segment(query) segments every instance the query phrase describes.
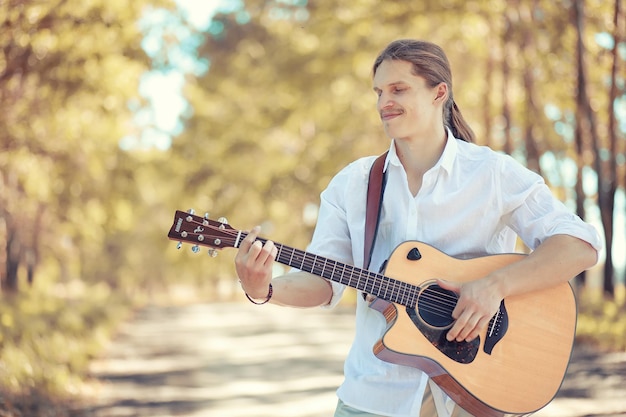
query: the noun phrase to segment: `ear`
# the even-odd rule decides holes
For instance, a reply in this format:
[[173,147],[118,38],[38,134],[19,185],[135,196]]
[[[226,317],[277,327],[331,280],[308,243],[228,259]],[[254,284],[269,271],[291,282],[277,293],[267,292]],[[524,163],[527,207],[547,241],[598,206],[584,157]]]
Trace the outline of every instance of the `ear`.
[[435,98],[435,102],[441,102],[442,104],[446,102],[449,94],[448,93],[448,86],[445,82],[441,82],[440,84],[435,87],[435,91],[436,95]]

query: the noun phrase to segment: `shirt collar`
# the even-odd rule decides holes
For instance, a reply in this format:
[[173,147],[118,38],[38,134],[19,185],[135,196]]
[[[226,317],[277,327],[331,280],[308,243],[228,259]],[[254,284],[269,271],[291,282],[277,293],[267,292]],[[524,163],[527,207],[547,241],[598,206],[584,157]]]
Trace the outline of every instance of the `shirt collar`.
[[[439,160],[432,169],[439,167],[444,169],[449,173],[451,172],[458,150],[457,140],[453,135],[450,129],[446,127],[447,135],[447,141],[443,152]],[[388,155],[385,162],[384,171],[386,171],[389,164],[401,166],[401,163],[397,154],[395,140],[392,140]]]

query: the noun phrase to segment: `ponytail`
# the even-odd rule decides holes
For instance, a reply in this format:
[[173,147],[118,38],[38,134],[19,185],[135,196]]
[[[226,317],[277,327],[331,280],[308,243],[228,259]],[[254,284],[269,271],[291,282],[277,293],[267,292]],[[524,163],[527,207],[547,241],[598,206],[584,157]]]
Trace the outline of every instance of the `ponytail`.
[[445,106],[444,115],[444,120],[447,120],[446,126],[450,129],[455,137],[470,143],[473,143],[475,139],[475,135],[469,124],[465,120],[453,99],[451,99],[447,102],[453,104]]

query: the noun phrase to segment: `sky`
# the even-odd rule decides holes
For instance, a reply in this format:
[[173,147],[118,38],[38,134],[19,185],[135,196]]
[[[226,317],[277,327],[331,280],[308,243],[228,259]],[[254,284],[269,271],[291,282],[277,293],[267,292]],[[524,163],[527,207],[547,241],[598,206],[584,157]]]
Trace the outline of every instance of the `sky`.
[[[139,100],[129,105],[135,113],[135,124],[138,130],[133,134],[127,135],[120,140],[120,147],[125,150],[148,149],[167,150],[171,145],[173,136],[181,132],[183,128],[182,116],[191,110],[182,93],[186,74],[201,75],[208,71],[209,61],[198,57],[196,52],[202,41],[201,37],[181,22],[181,18],[161,9],[153,9],[146,14],[139,24],[146,35],[141,45],[148,55],[154,60],[157,67],[142,77],[139,91],[141,96],[148,101],[149,107],[141,106]],[[238,0],[174,0],[182,13],[182,18],[198,31],[205,31],[209,29],[214,15],[217,11],[225,12],[237,10],[243,4]],[[175,35],[180,42],[180,46],[167,51],[168,62],[164,64],[162,39],[165,31]]]

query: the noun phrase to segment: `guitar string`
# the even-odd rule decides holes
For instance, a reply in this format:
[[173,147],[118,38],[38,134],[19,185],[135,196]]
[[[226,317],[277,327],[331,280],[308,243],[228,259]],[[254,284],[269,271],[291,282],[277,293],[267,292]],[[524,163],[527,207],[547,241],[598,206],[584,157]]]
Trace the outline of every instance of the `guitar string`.
[[[420,287],[366,270],[306,252],[291,248],[280,244],[276,244],[280,251],[284,249],[297,252],[296,262],[289,262],[290,266],[297,267],[297,261],[302,260],[300,269],[305,269],[312,272],[317,275],[324,277],[323,273],[326,268],[318,263],[318,258],[336,264],[343,266],[342,276],[352,283],[356,277],[358,282],[363,278],[369,278],[368,281],[379,284],[379,292],[383,294],[391,293],[392,298],[394,293],[397,293],[403,290],[396,287],[401,286],[410,286],[409,290],[413,296],[420,291]],[[436,297],[429,296],[428,293],[423,293],[423,297],[429,297],[434,300],[444,298],[455,302],[457,298],[444,293]],[[316,274],[315,270],[323,270]],[[279,252],[278,258],[282,255]],[[386,289],[381,288],[385,285]],[[449,304],[450,307],[455,304]],[[317,259],[309,259],[312,257]]]
[[[370,271],[362,270],[370,277],[369,281],[373,287],[378,283],[379,288],[378,295],[385,299],[389,298],[393,299],[394,292],[397,293],[400,303],[412,307],[417,307],[417,301],[420,300],[420,310],[446,318],[450,317],[455,305],[456,298],[452,297],[453,303],[447,303],[441,298],[446,298],[446,295],[432,296],[425,292],[418,294],[415,290],[419,291],[419,287],[374,273]],[[346,278],[345,275],[347,270],[349,273],[348,281],[352,283],[356,271],[359,282],[363,278],[368,278],[358,274],[358,268],[304,252],[284,245],[277,244],[282,253],[283,248],[289,251],[298,253],[296,260],[303,259],[300,268],[313,272],[317,264],[316,260],[310,260],[309,257],[321,258],[336,264],[343,266],[342,277]],[[233,238],[230,247],[236,243],[235,236],[241,237],[238,232],[218,228],[222,234],[230,234]],[[409,287],[407,292],[407,289],[398,288],[399,285]],[[382,290],[382,284],[386,284],[387,290]],[[296,267],[293,262],[289,262],[288,265]],[[391,286],[391,297],[389,297],[389,286]],[[293,257],[293,252],[289,260],[291,261]],[[216,229],[213,225],[209,227]],[[365,288],[367,291],[367,284]],[[350,286],[354,285],[345,284]]]
[[[418,300],[425,303],[419,305],[422,310],[445,317],[449,317],[456,304],[457,298],[448,294],[431,295],[427,292],[420,292],[420,287],[362,269],[363,273],[359,273],[360,269],[353,266],[312,254],[280,244],[276,244],[281,253],[283,249],[297,254],[296,261],[302,259],[301,268],[313,272],[319,264],[315,259],[321,258],[332,263],[343,267],[342,277],[345,279],[346,270],[349,274],[348,281],[352,284],[356,272],[357,284],[364,277],[371,285],[373,291],[377,288],[373,288],[378,284],[378,293],[383,299],[392,298],[400,299],[400,303],[415,308]],[[219,230],[223,234],[229,235],[232,239],[230,246],[234,247],[238,235],[240,241],[248,234],[244,232],[240,233],[232,229],[224,229],[208,224],[210,228]],[[296,267],[292,260],[293,253],[287,265]],[[200,227],[208,225],[197,222]],[[365,283],[364,290],[368,289]],[[266,241],[261,237],[259,240]],[[386,289],[382,289],[384,285]]]
[[[370,271],[361,270],[370,277],[369,281],[373,288],[377,283],[379,288],[378,292],[382,299],[389,298],[389,286],[396,287],[391,289],[391,298],[393,298],[394,292],[397,293],[400,303],[414,308],[419,300],[424,303],[420,304],[420,308],[433,314],[438,313],[443,317],[449,317],[456,304],[457,298],[446,294],[439,294],[439,296],[432,296],[425,292],[418,294],[415,290],[419,292],[420,288],[404,282],[376,274]],[[298,254],[296,260],[302,259],[300,270],[306,266],[308,271],[313,272],[317,264],[315,260],[310,260],[309,257],[321,258],[343,267],[342,277],[345,278],[346,270],[350,273],[348,279],[351,284],[356,271],[358,282],[363,278],[363,274],[358,274],[359,268],[328,259],[289,247],[285,245],[277,244],[282,253],[283,248],[284,249]],[[248,235],[244,231],[241,236],[233,229],[221,229],[218,227],[208,225],[210,228],[219,230],[220,233],[230,235],[233,239],[230,246],[234,246],[236,242],[235,235],[241,239]],[[296,265],[292,262],[293,254],[287,264],[296,268]],[[408,290],[400,288],[397,286],[409,286]],[[382,284],[386,284],[387,290],[382,290]],[[446,297],[451,302],[445,302]],[[203,223],[202,226],[208,226]],[[264,241],[261,237],[259,240]],[[367,291],[367,284],[365,288]],[[354,285],[345,284],[350,286]]]

